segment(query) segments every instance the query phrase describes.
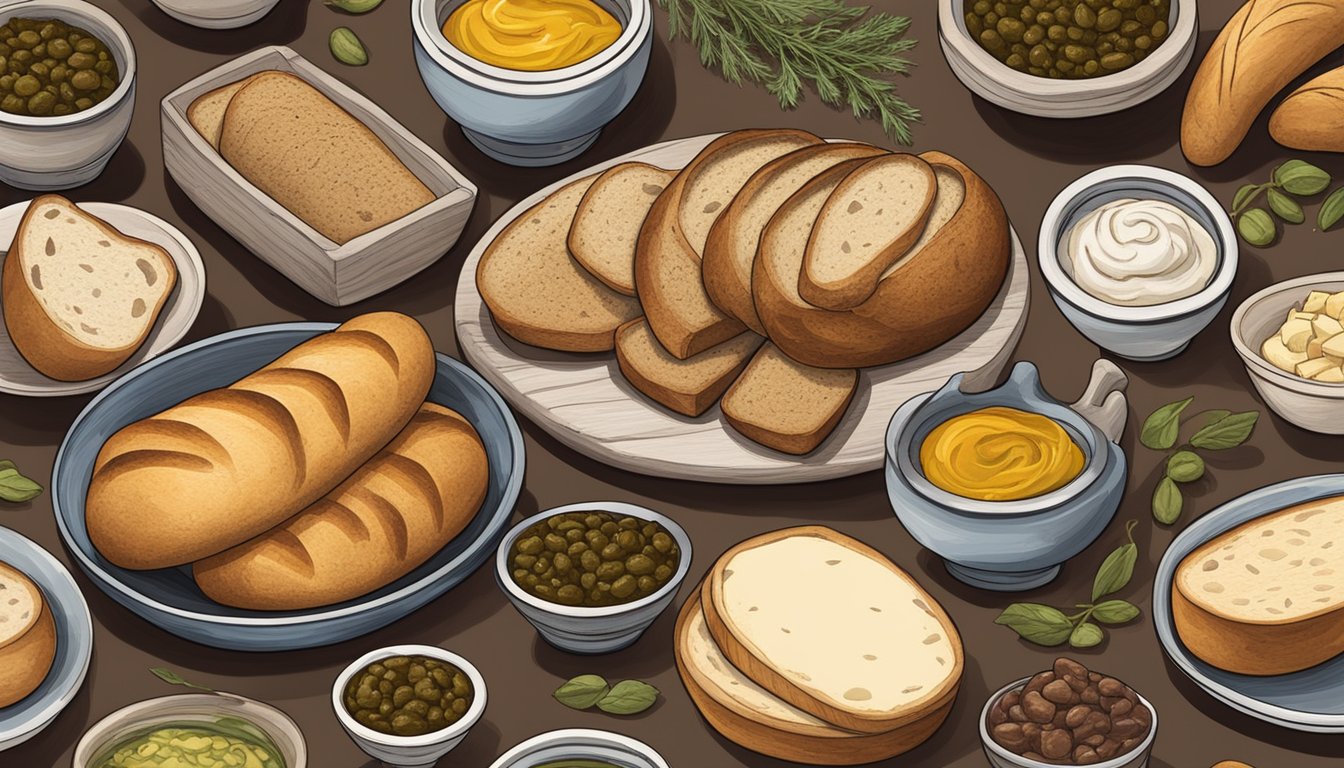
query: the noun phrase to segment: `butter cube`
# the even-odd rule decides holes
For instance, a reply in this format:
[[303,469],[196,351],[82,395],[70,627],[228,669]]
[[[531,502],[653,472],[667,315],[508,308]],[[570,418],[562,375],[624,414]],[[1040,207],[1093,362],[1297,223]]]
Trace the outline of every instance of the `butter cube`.
[[1295,371],[1297,375],[1304,378],[1313,379],[1330,369],[1338,369],[1338,367],[1325,358],[1317,358],[1297,364]]
[[1330,357],[1340,358],[1344,358],[1344,334],[1340,334],[1323,341],[1323,354]]
[[1338,320],[1322,314],[1315,317],[1312,322],[1314,338],[1323,340],[1344,332],[1344,326]]
[[1301,311],[1313,313],[1319,313],[1324,312],[1327,301],[1330,295],[1328,292],[1312,290],[1308,296]]
[[1316,381],[1326,383],[1344,383],[1344,369],[1338,366],[1334,366],[1319,373],[1312,378]]
[[1261,354],[1272,366],[1289,373],[1294,373],[1297,365],[1308,360],[1306,353],[1295,353],[1289,350],[1283,343],[1278,335],[1269,337],[1262,345]]
[[1313,336],[1312,323],[1306,319],[1297,318],[1285,322],[1280,331],[1280,338],[1291,352],[1304,353],[1308,342]]
[[1340,320],[1342,315],[1344,315],[1344,292],[1330,294],[1325,306],[1325,313],[1336,320]]
[[1323,356],[1323,339],[1319,338],[1313,338],[1308,342],[1306,354],[1309,359],[1319,358]]

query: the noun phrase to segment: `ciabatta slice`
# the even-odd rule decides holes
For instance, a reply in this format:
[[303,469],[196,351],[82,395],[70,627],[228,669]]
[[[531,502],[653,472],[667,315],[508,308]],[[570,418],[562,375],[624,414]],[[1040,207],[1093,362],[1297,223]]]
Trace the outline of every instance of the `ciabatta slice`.
[[87,380],[112,371],[126,361],[143,344],[176,283],[178,273],[169,252],[154,243],[127,236],[62,197],[47,194],[32,201],[24,215],[4,263],[3,284],[4,321],[15,346],[31,365],[46,376],[63,381]]
[[858,372],[853,369],[827,369],[817,368],[794,361],[772,344],[766,344],[727,391],[721,403],[723,414],[728,423],[751,440],[784,453],[803,455],[816,449],[836,427],[847,409],[857,388]]
[[745,367],[764,340],[752,333],[747,332],[684,360],[674,357],[663,348],[642,317],[623,325],[616,333],[616,355],[621,372],[634,387],[655,401],[676,412],[693,417],[701,415],[716,403]]
[[51,668],[55,655],[57,643],[54,620],[39,587],[23,573],[0,561],[0,707],[6,707],[26,697],[39,687]]
[[577,262],[613,290],[627,296],[635,296],[634,258],[639,232],[652,205],[676,173],[638,162],[626,162],[615,166],[602,173],[584,195],[576,213],[568,237],[568,249]]

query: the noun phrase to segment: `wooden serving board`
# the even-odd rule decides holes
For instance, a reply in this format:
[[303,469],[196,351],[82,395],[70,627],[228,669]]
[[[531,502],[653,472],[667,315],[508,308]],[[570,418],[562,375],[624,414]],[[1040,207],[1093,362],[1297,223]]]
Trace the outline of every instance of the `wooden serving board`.
[[624,380],[613,354],[573,354],[540,349],[510,339],[495,326],[475,284],[476,268],[486,248],[518,215],[568,183],[626,161],[639,161],[671,169],[681,168],[719,133],[665,142],[618,157],[545,187],[517,204],[493,224],[469,254],[462,269],[455,298],[455,325],[462,354],[501,394],[510,405],[570,448],[611,466],[653,476],[735,484],[783,484],[821,481],[879,469],[884,463],[885,430],[894,411],[909,398],[935,390],[956,373],[967,372],[967,389],[986,389],[995,384],[1023,332],[1030,298],[1026,254],[1014,231],[1012,260],[1004,286],[990,307],[972,327],[939,348],[901,363],[861,371],[858,392],[839,426],[817,450],[803,458],[783,454],[750,441],[725,424],[718,405],[694,420],[671,412],[641,394]]

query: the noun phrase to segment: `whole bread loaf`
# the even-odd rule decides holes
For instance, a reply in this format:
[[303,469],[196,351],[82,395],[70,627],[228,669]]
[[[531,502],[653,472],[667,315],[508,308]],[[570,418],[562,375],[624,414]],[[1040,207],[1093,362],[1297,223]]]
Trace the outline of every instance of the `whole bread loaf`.
[[300,610],[343,602],[384,587],[420,566],[462,531],[474,518],[486,493],[489,473],[485,450],[474,428],[460,414],[437,404],[425,403],[399,435],[347,480],[309,508],[279,526],[236,547],[193,564],[193,578],[205,594],[221,604],[252,610]]
[[326,494],[385,445],[405,426],[428,393],[436,365],[431,342],[419,323],[404,314],[385,312],[363,315],[298,346],[265,367],[227,387],[201,393],[158,414],[126,426],[109,438],[97,455],[86,503],[86,525],[95,548],[113,564],[134,570],[178,566],[212,556],[279,525]]

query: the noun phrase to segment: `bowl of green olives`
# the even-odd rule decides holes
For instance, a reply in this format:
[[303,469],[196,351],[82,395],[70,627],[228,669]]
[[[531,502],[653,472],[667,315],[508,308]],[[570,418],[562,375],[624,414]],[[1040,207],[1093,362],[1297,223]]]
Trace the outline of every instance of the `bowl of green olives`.
[[690,538],[672,519],[650,509],[622,502],[603,501],[573,504],[543,511],[520,522],[503,538],[496,556],[496,579],[516,609],[537,629],[543,640],[573,654],[604,654],[632,645],[672,601],[689,568],[692,554]]
[[394,768],[428,768],[459,744],[484,713],[487,698],[485,682],[479,671],[467,659],[438,647],[422,645],[396,645],[372,651],[351,662],[337,677],[332,688],[332,706],[342,727],[365,753]]
[[0,182],[29,190],[44,191],[64,189],[88,183],[100,175],[128,132],[134,110],[137,56],[127,31],[109,14],[84,0],[0,0]]
[[1198,35],[1197,0],[939,0],[939,41],[946,59],[957,78],[976,95],[1011,111],[1043,117],[1070,118],[1104,115],[1127,109],[1157,96],[1179,78],[1193,57]]

